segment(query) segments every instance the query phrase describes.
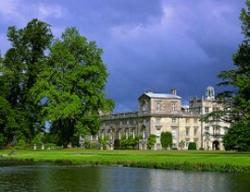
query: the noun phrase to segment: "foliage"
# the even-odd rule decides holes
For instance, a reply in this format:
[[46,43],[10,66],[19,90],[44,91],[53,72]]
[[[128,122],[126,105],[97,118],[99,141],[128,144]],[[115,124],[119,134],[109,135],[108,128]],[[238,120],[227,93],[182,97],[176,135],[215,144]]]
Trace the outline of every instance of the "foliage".
[[137,148],[139,143],[139,138],[141,137],[135,136],[134,137],[131,135],[127,137],[124,134],[121,138],[120,143],[120,148],[123,149],[135,149]]
[[66,147],[67,145],[74,136],[78,137],[87,133],[92,135],[97,133],[99,126],[99,115],[101,110],[103,112],[111,110],[113,106],[113,102],[105,97],[104,89],[107,78],[107,73],[106,68],[101,58],[102,50],[98,48],[94,42],[88,41],[85,37],[81,36],[75,28],[67,28],[63,34],[61,39],[54,42],[50,49],[50,53],[45,62],[45,66],[39,75],[39,79],[33,87],[31,92],[36,103],[40,103],[43,100],[47,100],[42,107],[41,114],[43,121],[50,120],[51,124],[51,132],[58,134],[60,139],[59,143]]
[[188,150],[196,150],[197,149],[196,144],[195,142],[189,142],[188,146]]
[[0,133],[0,148],[4,145],[5,141],[4,143],[4,138],[3,134]]
[[162,132],[161,135],[161,140],[160,138],[161,142],[162,147],[166,149],[172,146],[172,134],[169,132]]
[[37,135],[44,131],[45,127],[45,122],[50,122],[50,134],[55,136],[57,144],[67,146],[69,142],[77,146],[80,135],[97,133],[99,126],[99,115],[113,109],[113,101],[106,98],[104,90],[108,74],[105,66],[102,60],[102,50],[96,46],[95,42],[89,41],[84,37],[74,28],[69,28],[62,34],[62,38],[55,40],[51,32],[50,25],[36,19],[32,19],[23,29],[18,29],[14,26],[9,27],[7,36],[12,46],[0,59],[0,132],[5,138],[5,145],[10,144],[18,138],[23,137],[27,142],[31,143]]
[[6,122],[4,127],[5,131],[2,131],[6,139],[4,144],[11,144],[15,139],[21,135],[30,141],[35,134],[40,131],[42,126],[38,115],[39,107],[30,100],[29,91],[36,81],[41,68],[42,63],[39,61],[45,59],[45,51],[48,48],[53,37],[48,24],[33,18],[23,29],[17,29],[13,26],[9,27],[7,35],[11,45],[0,62],[0,98],[1,102],[0,103],[1,113],[7,114],[8,119],[0,117],[0,121],[4,121]]
[[126,149],[127,147],[127,139],[126,135],[122,135],[120,141],[120,145],[121,149]]
[[180,147],[182,151],[185,146],[185,141],[181,140],[179,143],[179,147]]
[[50,133],[48,133],[44,132],[42,138],[43,143],[48,144],[54,144],[58,143],[58,139],[59,141],[58,136],[58,135]]
[[235,124],[229,129],[228,133],[224,136],[223,140],[225,149],[228,150],[248,151],[250,151],[250,122],[249,122],[246,124],[242,122],[238,122],[240,123]]
[[13,132],[18,129],[16,120],[15,116],[15,112],[12,108],[9,102],[4,98],[0,96],[0,133],[4,139],[2,139],[2,141],[1,145],[5,145],[7,141],[7,143],[10,143],[13,139]]
[[90,149],[90,141],[86,140],[84,142],[84,148],[89,149]]
[[147,145],[148,149],[152,149],[154,146],[156,142],[156,135],[152,134],[150,134],[147,140]]
[[15,147],[17,149],[25,149],[26,145],[25,139],[22,137],[20,138],[19,138]]
[[44,137],[43,133],[38,133],[34,138],[32,142],[34,144],[43,144],[44,142]]
[[106,149],[106,147],[108,143],[108,142],[110,139],[108,135],[103,135],[105,136],[101,136],[98,138],[99,144],[100,142],[101,147],[103,147],[103,149]]

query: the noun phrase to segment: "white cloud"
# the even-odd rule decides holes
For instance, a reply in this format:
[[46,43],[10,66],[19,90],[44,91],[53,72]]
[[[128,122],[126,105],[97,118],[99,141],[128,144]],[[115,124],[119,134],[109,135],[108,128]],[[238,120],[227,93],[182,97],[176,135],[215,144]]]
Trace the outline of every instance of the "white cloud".
[[61,18],[63,15],[63,10],[61,6],[57,5],[40,4],[39,4],[37,8],[38,10],[38,17],[42,19],[45,19],[50,17],[53,18]]
[[0,0],[0,16],[2,16],[2,22],[14,23],[15,24],[24,25],[28,21],[33,18],[38,18],[44,20],[52,18],[56,18],[57,19],[62,18],[65,14],[66,11],[61,5],[57,4],[51,4],[31,3],[27,1],[23,0]]

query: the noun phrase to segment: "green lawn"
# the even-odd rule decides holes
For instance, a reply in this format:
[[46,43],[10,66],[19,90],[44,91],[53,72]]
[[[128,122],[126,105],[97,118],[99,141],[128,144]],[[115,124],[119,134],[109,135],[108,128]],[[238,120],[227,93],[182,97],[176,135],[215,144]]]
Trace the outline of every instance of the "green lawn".
[[71,149],[65,150],[38,151],[24,150],[17,150],[14,155],[9,156],[10,150],[0,150],[0,154],[4,157],[0,157],[0,162],[11,158],[20,161],[26,159],[32,159],[34,163],[43,163],[48,162],[66,164],[89,164],[94,165],[98,164],[119,165],[141,167],[147,167],[171,169],[197,170],[204,171],[214,171],[237,172],[250,172],[250,153],[223,152],[179,151],[151,151],[123,150],[107,151],[93,150]]

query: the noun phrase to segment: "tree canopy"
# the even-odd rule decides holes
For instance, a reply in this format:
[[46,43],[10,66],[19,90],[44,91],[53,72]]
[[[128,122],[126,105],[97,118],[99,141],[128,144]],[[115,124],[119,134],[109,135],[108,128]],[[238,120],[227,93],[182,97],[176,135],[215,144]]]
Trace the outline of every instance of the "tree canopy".
[[59,139],[57,144],[61,144],[65,146],[70,142],[83,134],[89,133],[94,134],[98,131],[99,125],[99,117],[100,113],[112,110],[113,105],[113,101],[106,98],[104,91],[108,75],[106,67],[102,60],[102,50],[98,48],[95,42],[89,41],[74,28],[67,28],[60,39],[55,39],[51,33],[50,24],[34,19],[21,29],[17,29],[13,26],[9,27],[7,36],[11,43],[11,47],[0,60],[0,129],[0,133],[5,137],[5,144],[10,144],[14,140],[20,138],[25,138],[26,142],[31,142],[34,137],[44,131],[49,131],[44,125],[49,122],[50,126],[50,133],[57,135]]
[[[0,90],[1,88],[0,96],[3,104],[1,108],[12,119],[11,127],[8,123],[4,125],[8,131],[8,135],[5,131],[5,137],[9,139],[5,140],[8,144],[14,140],[25,137],[28,143],[36,133],[40,131],[38,128],[39,120],[37,110],[38,110],[37,106],[32,104],[29,95],[30,88],[33,86],[37,79],[42,63],[38,62],[45,57],[45,52],[49,47],[53,37],[49,25],[36,19],[32,19],[23,29],[17,29],[13,26],[9,27],[7,35],[9,40],[11,43],[11,48],[9,48],[2,59],[0,67],[1,74],[0,77]],[[16,122],[17,126],[14,126],[14,122]]]
[[107,78],[107,73],[106,68],[101,58],[102,50],[98,48],[94,42],[88,41],[85,37],[81,36],[75,28],[67,28],[60,39],[56,40],[50,48],[50,53],[46,61],[46,66],[39,75],[39,79],[31,90],[37,104],[43,100],[47,100],[43,103],[42,115],[45,121],[48,120],[52,122],[52,131],[61,135],[61,143],[65,146],[72,140],[74,136],[78,137],[84,134],[96,134],[99,127],[99,122],[98,120],[100,112],[108,111],[112,109],[112,101],[107,99],[106,98],[104,92],[103,92]]

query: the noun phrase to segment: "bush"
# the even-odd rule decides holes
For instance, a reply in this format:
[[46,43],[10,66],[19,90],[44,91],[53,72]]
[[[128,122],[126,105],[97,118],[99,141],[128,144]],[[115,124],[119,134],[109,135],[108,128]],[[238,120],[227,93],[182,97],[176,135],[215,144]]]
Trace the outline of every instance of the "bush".
[[43,133],[38,133],[34,138],[32,142],[33,144],[40,145],[43,143],[43,139],[44,137]]
[[196,150],[197,148],[196,147],[196,143],[194,142],[190,142],[188,146],[188,150]]
[[183,141],[180,141],[179,146],[182,151],[185,146],[185,141],[181,140]]
[[85,141],[84,144],[84,148],[89,149],[90,149],[90,142],[89,141]]
[[47,143],[46,145],[45,143],[45,148],[48,149],[56,149],[57,148],[56,144],[52,143]]
[[20,137],[22,138],[18,139],[18,141],[15,147],[17,149],[25,149],[26,145],[26,143],[24,139],[25,138]]
[[122,135],[120,141],[120,148],[122,149],[126,149],[127,147],[127,140],[125,135]]
[[106,149],[109,139],[110,139],[108,135],[104,135],[104,137],[99,137],[98,140],[101,148],[102,146],[104,150],[105,149]]
[[167,149],[167,148],[172,146],[172,134],[169,132],[162,132],[161,135],[161,144],[163,148]]
[[153,134],[152,134],[148,137],[147,141],[147,145],[148,149],[152,149],[153,145],[154,146],[156,142],[156,136]]
[[127,138],[126,137],[124,134],[121,138],[120,143],[120,148],[123,149],[134,149],[138,146],[139,142],[139,137],[135,136],[134,139],[132,135]]

